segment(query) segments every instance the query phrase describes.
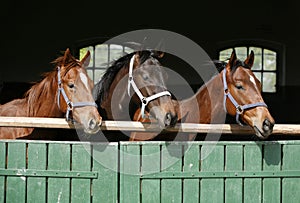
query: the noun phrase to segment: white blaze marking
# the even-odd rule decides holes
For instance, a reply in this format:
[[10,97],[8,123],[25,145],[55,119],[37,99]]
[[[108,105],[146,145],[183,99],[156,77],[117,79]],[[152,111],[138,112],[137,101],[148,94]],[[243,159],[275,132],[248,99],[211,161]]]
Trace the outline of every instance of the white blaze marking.
[[256,83],[254,77],[250,75],[250,80],[256,87]]
[[258,89],[255,79],[252,75],[250,75],[249,74],[250,80],[254,85],[255,89],[258,90]]
[[83,73],[80,73],[80,76],[81,80],[84,84],[86,86],[87,90],[89,90],[88,85],[88,80],[87,76]]

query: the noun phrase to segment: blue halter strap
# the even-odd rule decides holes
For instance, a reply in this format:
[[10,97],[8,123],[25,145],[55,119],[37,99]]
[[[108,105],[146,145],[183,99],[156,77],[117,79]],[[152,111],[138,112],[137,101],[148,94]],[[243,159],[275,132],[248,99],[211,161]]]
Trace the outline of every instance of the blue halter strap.
[[58,85],[57,102],[59,109],[60,107],[60,95],[61,93],[67,105],[66,118],[67,121],[69,121],[71,120],[69,116],[71,111],[75,108],[80,107],[89,106],[93,106],[97,108],[97,104],[94,102],[78,102],[74,103],[71,101],[70,100],[66,94],[65,90],[64,89],[61,84],[62,84],[61,80],[60,67],[57,67],[58,74]]
[[243,126],[243,125],[240,121],[239,117],[245,110],[253,108],[260,106],[262,106],[268,108],[268,106],[263,102],[259,102],[251,104],[241,105],[239,105],[235,99],[234,99],[229,90],[227,85],[226,74],[226,68],[224,68],[223,72],[223,76],[224,94],[224,108],[225,112],[227,112],[226,103],[226,99],[229,98],[229,99],[235,107],[236,109],[236,121],[239,125]]

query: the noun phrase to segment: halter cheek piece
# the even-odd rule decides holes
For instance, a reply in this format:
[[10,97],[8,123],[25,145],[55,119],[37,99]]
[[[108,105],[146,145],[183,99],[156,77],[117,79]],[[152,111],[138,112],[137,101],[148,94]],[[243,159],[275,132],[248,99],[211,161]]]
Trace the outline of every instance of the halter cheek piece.
[[263,102],[259,102],[251,104],[241,105],[240,106],[230,93],[228,89],[226,77],[226,68],[224,68],[223,72],[223,76],[224,94],[224,108],[226,113],[227,111],[226,106],[226,102],[227,96],[229,99],[235,107],[236,109],[236,121],[239,125],[243,126],[244,125],[240,122],[239,117],[245,110],[253,108],[260,106],[262,106],[268,108],[266,104]]
[[93,106],[97,108],[97,104],[94,102],[79,102],[73,103],[72,100],[71,102],[67,96],[65,91],[61,84],[61,80],[60,67],[57,67],[58,74],[58,85],[57,102],[59,109],[60,107],[60,95],[61,93],[67,105],[66,118],[67,121],[70,121],[71,119],[70,117],[69,119],[70,112],[73,111],[74,108],[88,106]]
[[141,102],[142,105],[141,110],[141,114],[143,119],[145,116],[145,108],[149,102],[163,96],[171,96],[171,94],[169,91],[165,91],[158,93],[155,94],[148,97],[144,97],[139,89],[133,79],[133,67],[135,56],[136,55],[133,55],[130,61],[129,69],[128,86],[128,95],[130,95],[130,87],[132,86],[133,89],[139,98]]

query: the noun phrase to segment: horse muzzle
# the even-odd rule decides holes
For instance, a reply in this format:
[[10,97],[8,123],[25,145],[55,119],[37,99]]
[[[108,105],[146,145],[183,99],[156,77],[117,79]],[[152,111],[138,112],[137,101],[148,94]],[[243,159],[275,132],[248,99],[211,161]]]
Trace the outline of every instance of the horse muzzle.
[[275,124],[274,121],[270,121],[269,119],[265,119],[262,124],[262,126],[263,127],[259,128],[255,125],[254,124],[254,129],[256,133],[257,137],[258,137],[263,140],[268,138],[271,133],[272,135],[274,124]]

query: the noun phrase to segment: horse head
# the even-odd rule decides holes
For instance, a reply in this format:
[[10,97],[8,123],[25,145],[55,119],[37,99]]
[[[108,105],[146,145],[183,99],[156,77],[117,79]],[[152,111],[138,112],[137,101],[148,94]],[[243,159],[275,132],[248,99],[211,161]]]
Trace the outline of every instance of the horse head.
[[106,71],[99,83],[96,84],[96,101],[101,107],[99,111],[106,115],[107,119],[112,119],[116,120],[129,118],[124,118],[126,113],[135,111],[136,109],[141,108],[141,112],[142,118],[146,113],[144,112],[149,112],[151,116],[157,120],[161,128],[163,128],[175,125],[177,120],[177,116],[175,108],[171,98],[171,93],[167,91],[165,80],[165,73],[159,60],[164,54],[161,52],[150,50],[143,50],[131,53],[124,56],[115,61]]
[[233,51],[229,60],[229,61],[223,71],[221,72],[223,81],[224,89],[224,106],[228,113],[233,116],[236,116],[236,121],[241,125],[240,119],[247,124],[252,127],[255,131],[257,136],[261,139],[265,139],[272,133],[273,127],[275,122],[268,109],[266,104],[265,104],[261,94],[261,83],[256,77],[251,70],[254,62],[254,54],[253,50],[249,55],[244,61],[240,61],[237,57],[235,51]]
[[92,95],[93,83],[87,74],[86,67],[88,66],[90,59],[90,52],[88,51],[81,61],[74,58],[71,54],[69,49],[67,49],[64,54],[62,58],[56,60],[57,66],[57,78],[58,82],[57,101],[58,106],[61,111],[66,114],[67,121],[69,120],[71,115],[74,120],[83,126],[85,133],[93,134],[99,131],[102,118],[99,114],[94,100]]

